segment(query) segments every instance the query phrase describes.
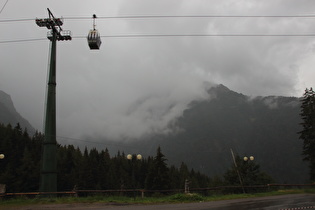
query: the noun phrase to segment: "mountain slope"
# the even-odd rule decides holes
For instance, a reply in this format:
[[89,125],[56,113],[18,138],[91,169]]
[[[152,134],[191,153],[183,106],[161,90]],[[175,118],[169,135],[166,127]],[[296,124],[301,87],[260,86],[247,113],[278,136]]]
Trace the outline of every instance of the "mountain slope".
[[176,120],[175,127],[182,132],[179,132],[168,135],[154,135],[135,142],[126,143],[122,146],[115,146],[110,142],[107,143],[110,150],[117,150],[141,153],[144,155],[150,155],[155,154],[156,147],[161,146],[163,152],[168,159],[170,164],[174,164],[179,166],[181,162],[185,162],[189,166],[199,171],[207,174],[211,176],[216,175],[222,175],[232,164],[231,149],[241,156],[248,156],[253,155],[256,161],[261,165],[261,169],[275,178],[277,182],[284,183],[303,183],[308,182],[308,172],[307,163],[302,161],[302,141],[298,139],[297,132],[301,129],[299,125],[300,121],[300,102],[298,98],[292,97],[276,97],[274,96],[251,98],[242,94],[234,92],[221,84],[208,90],[209,96],[208,100],[192,102],[189,108],[185,110],[182,116]]
[[15,108],[11,98],[10,95],[9,95],[4,92],[0,90],[0,123],[4,124],[5,125],[10,124],[13,126],[17,125],[18,122],[23,129],[26,128],[29,134],[33,134],[35,131],[31,124],[18,113]]
[[190,108],[185,111],[183,116],[178,121],[178,126],[185,131],[178,135],[170,136],[164,140],[165,148],[178,148],[173,151],[168,151],[170,158],[178,158],[188,162],[190,166],[209,174],[220,174],[225,171],[227,167],[231,165],[231,157],[230,148],[240,155],[254,155],[256,160],[267,173],[271,174],[278,182],[285,182],[296,183],[305,182],[308,178],[306,163],[302,162],[302,141],[298,139],[297,132],[301,129],[299,126],[300,118],[299,114],[300,108],[300,103],[298,98],[288,97],[262,97],[251,99],[249,97],[233,92],[223,86],[219,86],[209,90],[209,95],[211,100],[193,103]]

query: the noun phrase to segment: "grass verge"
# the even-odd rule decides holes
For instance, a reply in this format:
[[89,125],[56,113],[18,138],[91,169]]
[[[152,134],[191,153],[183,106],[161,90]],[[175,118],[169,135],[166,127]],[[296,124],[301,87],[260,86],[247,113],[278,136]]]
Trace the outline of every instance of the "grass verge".
[[291,194],[311,193],[315,193],[315,189],[308,189],[304,190],[281,190],[268,192],[264,193],[248,194],[238,194],[218,195],[204,196],[195,193],[191,194],[176,194],[169,196],[149,197],[141,198],[137,197],[135,200],[133,197],[115,196],[109,196],[99,195],[84,197],[65,197],[43,198],[38,197],[34,198],[21,197],[17,198],[4,198],[0,200],[0,209],[13,209],[18,207],[34,205],[49,204],[62,204],[85,203],[97,203],[120,204],[146,204],[169,203],[178,203],[201,202],[214,201],[236,199],[249,198],[280,195]]

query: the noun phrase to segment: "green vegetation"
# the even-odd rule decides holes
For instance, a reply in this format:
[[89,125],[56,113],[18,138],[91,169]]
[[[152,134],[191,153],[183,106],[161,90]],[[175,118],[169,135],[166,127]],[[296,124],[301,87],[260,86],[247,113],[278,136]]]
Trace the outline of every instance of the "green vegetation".
[[17,198],[11,199],[6,199],[0,200],[0,209],[8,209],[13,208],[19,206],[36,205],[47,204],[62,204],[85,203],[99,203],[118,204],[122,205],[135,204],[145,204],[143,205],[162,203],[182,203],[199,202],[203,202],[225,200],[236,199],[249,198],[280,195],[291,194],[311,193],[315,193],[314,189],[302,189],[298,190],[281,190],[262,193],[250,194],[235,194],[221,195],[203,196],[199,194],[176,194],[168,196],[164,196],[139,198],[135,199],[131,197],[117,196],[105,196],[97,195],[99,196],[77,197],[71,197],[49,198],[34,198],[32,199],[24,197]]

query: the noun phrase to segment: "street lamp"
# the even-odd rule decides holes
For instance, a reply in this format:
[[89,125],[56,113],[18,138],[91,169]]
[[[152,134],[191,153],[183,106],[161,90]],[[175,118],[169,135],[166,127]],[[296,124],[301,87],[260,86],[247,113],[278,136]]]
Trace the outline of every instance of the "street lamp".
[[[0,194],[2,194],[6,192],[6,185],[4,184],[0,184]],[[5,155],[1,153],[0,156],[0,158],[1,160],[5,158]]]
[[254,170],[252,162],[251,164],[250,162],[254,161],[254,156],[248,156],[250,157],[244,156],[243,161],[244,159],[243,175],[243,182],[244,182],[248,185],[250,185],[252,182],[253,170]]
[[135,188],[135,179],[134,160],[140,160],[142,159],[142,155],[140,154],[136,155],[134,159],[133,156],[134,155],[128,154],[127,157],[127,159],[131,161],[132,171],[132,183],[134,190],[134,200],[136,199]]
[[[143,155],[140,154],[136,155],[136,159],[139,160],[143,159],[142,158],[142,156]],[[128,153],[127,158],[128,160],[132,160],[133,159],[133,155],[129,154]]]
[[254,160],[254,156],[250,156],[249,159],[246,155],[243,159],[245,162],[249,160],[252,161]]
[[142,155],[140,154],[138,154],[137,157],[138,160],[141,160],[142,159]]
[[128,154],[127,157],[128,160],[132,160],[132,155],[130,154]]

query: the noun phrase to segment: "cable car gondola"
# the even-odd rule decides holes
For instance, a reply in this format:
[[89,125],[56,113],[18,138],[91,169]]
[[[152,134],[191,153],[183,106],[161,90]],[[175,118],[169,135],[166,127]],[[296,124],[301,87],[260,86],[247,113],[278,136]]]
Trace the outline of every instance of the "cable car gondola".
[[96,16],[94,13],[93,18],[93,29],[91,30],[90,31],[87,37],[88,44],[91,50],[98,50],[100,48],[101,42],[100,36],[99,32],[95,29],[95,22]]

